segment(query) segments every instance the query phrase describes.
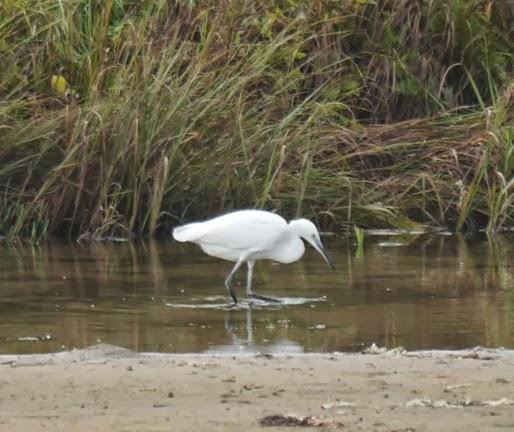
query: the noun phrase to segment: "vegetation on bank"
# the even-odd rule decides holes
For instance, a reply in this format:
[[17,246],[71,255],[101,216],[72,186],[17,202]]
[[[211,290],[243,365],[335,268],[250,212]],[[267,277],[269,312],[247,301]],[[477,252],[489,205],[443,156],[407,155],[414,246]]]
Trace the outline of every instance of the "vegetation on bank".
[[355,225],[396,227],[447,226],[457,230],[483,228],[494,231],[513,223],[514,121],[514,11],[509,2],[486,0],[285,1],[151,0],[4,0],[0,7],[0,235],[39,238],[51,233],[79,236],[127,236],[165,232],[182,220],[205,217],[234,208],[253,207],[275,209],[285,216],[314,217],[327,228],[341,230]]

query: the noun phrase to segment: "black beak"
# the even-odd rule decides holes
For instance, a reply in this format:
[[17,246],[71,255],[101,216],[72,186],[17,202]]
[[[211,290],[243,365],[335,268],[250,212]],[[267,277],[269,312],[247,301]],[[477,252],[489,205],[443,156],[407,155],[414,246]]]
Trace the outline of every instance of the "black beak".
[[317,249],[331,269],[334,270],[336,269],[333,263],[333,260],[325,249],[323,245],[319,239],[315,238],[314,240],[316,244],[318,247]]

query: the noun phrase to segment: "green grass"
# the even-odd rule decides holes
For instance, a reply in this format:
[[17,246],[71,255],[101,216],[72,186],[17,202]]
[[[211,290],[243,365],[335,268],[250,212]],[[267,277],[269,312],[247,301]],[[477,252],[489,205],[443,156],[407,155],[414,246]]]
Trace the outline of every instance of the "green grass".
[[[0,10],[0,235],[38,239],[54,233],[72,237],[133,236],[164,233],[181,220],[207,217],[233,208],[254,207],[274,209],[289,217],[302,214],[331,229],[350,231],[353,226],[414,228],[423,225],[448,226],[459,230],[485,228],[492,233],[513,222],[513,90],[513,12],[506,3],[474,0],[419,2],[247,2],[95,0],[4,0]],[[52,83],[52,77],[63,77],[69,85],[64,92]]]

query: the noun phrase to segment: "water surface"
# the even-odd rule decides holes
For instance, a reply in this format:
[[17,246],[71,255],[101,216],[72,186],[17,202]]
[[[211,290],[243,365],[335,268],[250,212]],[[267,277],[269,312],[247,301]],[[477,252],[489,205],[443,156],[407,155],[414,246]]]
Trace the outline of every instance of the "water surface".
[[[232,264],[203,255],[197,246],[166,242],[95,244],[72,244],[53,241],[36,246],[0,243],[0,353],[47,352],[86,347],[101,342],[119,345],[139,351],[182,352],[305,352],[356,351],[375,343],[380,346],[414,349],[454,349],[478,346],[514,348],[514,280],[512,274],[512,247],[514,236],[469,238],[437,236],[367,237],[362,255],[351,241],[326,241],[335,261],[338,271],[331,271],[316,252],[309,248],[302,261],[287,266],[261,261],[256,266],[254,277],[255,291],[287,300],[285,305],[243,302],[239,308],[231,308],[223,284]],[[244,300],[245,271],[239,273],[236,294]]]

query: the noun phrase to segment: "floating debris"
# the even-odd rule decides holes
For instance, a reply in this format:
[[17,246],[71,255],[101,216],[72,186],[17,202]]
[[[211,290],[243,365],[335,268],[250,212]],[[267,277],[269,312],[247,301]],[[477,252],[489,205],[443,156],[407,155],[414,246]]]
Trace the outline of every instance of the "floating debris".
[[506,398],[495,400],[487,400],[483,401],[479,400],[472,400],[469,398],[463,401],[447,401],[442,399],[438,400],[424,399],[418,399],[418,398],[410,401],[405,404],[405,407],[409,408],[414,407],[443,408],[461,408],[465,407],[488,406],[492,407],[505,406],[510,406],[514,405],[514,400]]
[[331,420],[324,420],[311,416],[302,417],[295,415],[288,415],[274,414],[262,418],[259,422],[261,426],[267,426],[282,427],[286,426],[291,427],[317,427],[328,426],[333,425],[342,426],[342,424]]
[[405,353],[405,349],[402,347],[398,347],[388,350],[387,348],[383,347],[379,347],[375,344],[377,343],[372,343],[372,345],[362,351],[365,354],[379,355],[380,354],[389,354],[394,355],[401,354]]
[[12,338],[8,338],[5,340],[13,340],[21,342],[35,342],[48,341],[52,340],[52,336],[48,334],[40,336],[23,336]]
[[332,408],[351,407],[355,407],[355,404],[351,402],[339,400],[337,400],[332,402],[326,403],[321,405],[321,408],[327,410]]
[[326,324],[317,324],[313,326],[311,326],[310,325],[309,330],[325,330],[327,328]]
[[153,408],[165,408],[171,406],[169,403],[162,403],[156,402],[152,404]]
[[444,385],[443,390],[444,392],[448,392],[459,389],[463,388],[467,388],[472,386],[472,384],[468,383],[463,383],[465,384],[448,385]]
[[131,240],[130,239],[122,237],[114,236],[94,236],[93,235],[92,240],[98,242],[128,242]]
[[388,236],[411,235],[415,235],[426,234],[432,232],[436,232],[438,231],[418,229],[413,230],[401,229],[365,229],[364,231],[365,235],[382,236]]
[[496,400],[480,401],[473,401],[471,402],[472,406],[490,406],[495,407],[505,405],[510,406],[514,405],[514,400],[504,398]]
[[378,243],[378,246],[381,247],[398,247],[405,246],[408,244],[400,242],[386,241],[388,242],[382,242]]
[[27,336],[23,336],[25,337],[17,337],[16,339],[17,341],[28,342],[38,342],[39,340],[39,338],[37,337]]

